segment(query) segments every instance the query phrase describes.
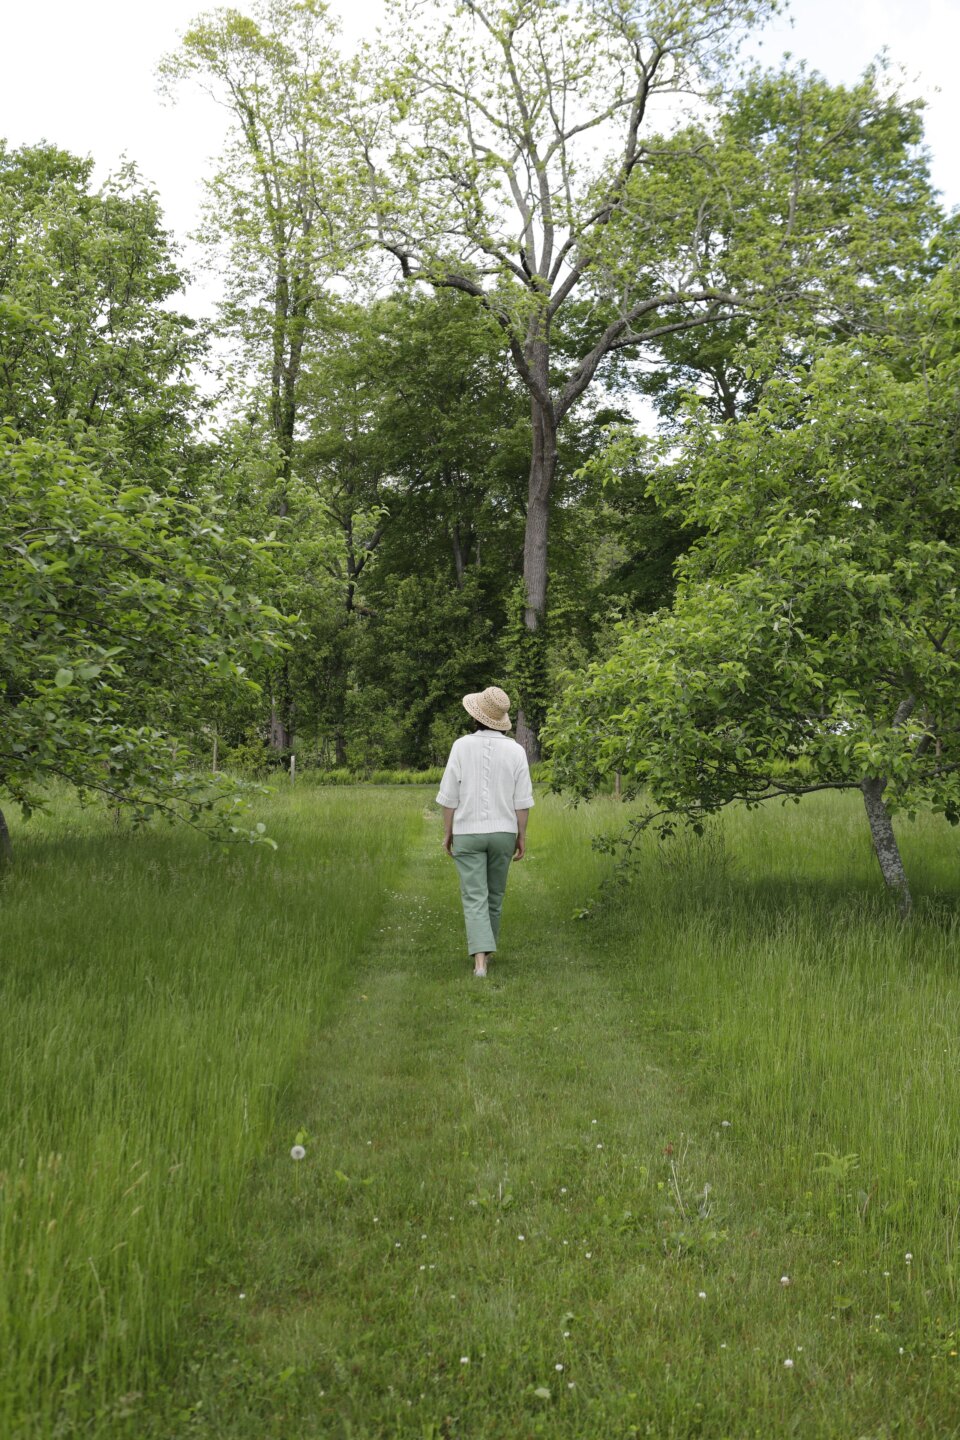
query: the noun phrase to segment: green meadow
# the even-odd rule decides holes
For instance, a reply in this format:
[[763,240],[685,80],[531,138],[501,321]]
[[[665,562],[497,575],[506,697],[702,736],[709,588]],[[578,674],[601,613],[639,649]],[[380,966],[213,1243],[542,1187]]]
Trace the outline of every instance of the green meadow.
[[116,827],[109,813],[64,802],[13,831],[17,860],[1,888],[4,963],[0,975],[0,1435],[9,1440],[78,1436],[491,1440],[509,1437],[871,1437],[960,1435],[960,1002],[957,835],[932,817],[899,826],[917,903],[913,924],[900,926],[883,891],[860,806],[850,797],[813,797],[798,808],[729,812],[701,839],[645,840],[634,879],[596,901],[611,862],[590,846],[630,811],[611,799],[575,809],[544,795],[531,816],[528,857],[512,871],[501,949],[485,982],[470,975],[453,866],[441,851],[439,818],[426,787],[280,788],[262,809],[278,847],[218,847],[184,829]]

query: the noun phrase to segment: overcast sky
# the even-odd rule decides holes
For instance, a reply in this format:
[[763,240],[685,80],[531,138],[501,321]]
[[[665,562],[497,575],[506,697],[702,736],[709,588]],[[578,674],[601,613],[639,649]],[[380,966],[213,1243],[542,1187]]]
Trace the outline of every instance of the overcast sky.
[[[13,146],[45,139],[75,153],[93,155],[100,178],[126,153],[159,192],[169,226],[183,242],[196,222],[201,198],[201,182],[219,148],[224,115],[209,99],[184,86],[175,107],[161,102],[156,92],[155,66],[198,12],[213,7],[209,0],[163,0],[162,5],[126,0],[23,0],[4,13],[5,66],[0,92],[0,134]],[[832,82],[851,82],[884,45],[905,69],[910,92],[927,100],[926,129],[934,180],[949,207],[960,203],[960,92],[955,75],[960,48],[960,0],[793,0],[793,26],[782,20],[766,29],[759,55],[771,64],[786,50],[806,59]],[[334,0],[348,42],[375,31],[382,9],[382,0]],[[191,309],[207,309],[204,291],[198,287],[191,297]]]

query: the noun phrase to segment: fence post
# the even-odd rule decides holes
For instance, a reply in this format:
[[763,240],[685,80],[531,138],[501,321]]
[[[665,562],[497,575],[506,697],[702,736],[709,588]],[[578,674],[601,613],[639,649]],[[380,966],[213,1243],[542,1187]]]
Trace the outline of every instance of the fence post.
[[295,783],[296,771],[296,758],[294,753],[291,753],[289,770],[291,783]]

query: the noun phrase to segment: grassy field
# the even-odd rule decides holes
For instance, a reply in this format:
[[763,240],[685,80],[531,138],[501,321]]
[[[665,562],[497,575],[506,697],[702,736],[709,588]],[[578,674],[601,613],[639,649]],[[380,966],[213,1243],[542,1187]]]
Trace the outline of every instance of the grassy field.
[[[814,798],[798,810],[730,814],[702,841],[647,842],[635,883],[600,906],[590,904],[608,864],[588,843],[623,814],[613,800],[573,812],[548,799],[532,815],[528,857],[510,878],[501,951],[484,982],[473,979],[463,947],[456,884],[428,791],[367,789],[278,795],[268,818],[281,850],[219,853],[176,831],[130,837],[67,809],[16,834],[20,863],[2,891],[6,962],[0,997],[2,1435],[27,1440],[50,1436],[413,1437],[827,1437],[960,1436],[960,1306],[956,1257],[960,1211],[960,1062],[957,835],[930,819],[901,830],[918,902],[914,925],[901,929],[882,895],[861,812],[850,798]],[[307,1157],[289,1157],[300,1133]]]
[[419,808],[386,791],[376,813],[342,794],[326,794],[322,804],[286,793],[265,808],[279,851],[247,846],[224,852],[187,831],[119,832],[100,807],[83,815],[60,803],[49,817],[14,829],[18,863],[0,891],[4,958],[0,990],[0,1436],[70,1434],[79,1416],[95,1417],[98,1434],[111,1435],[141,1405],[146,1386],[184,1341],[184,1311],[237,1244],[251,1167],[271,1144],[304,1051],[345,984],[420,823]]

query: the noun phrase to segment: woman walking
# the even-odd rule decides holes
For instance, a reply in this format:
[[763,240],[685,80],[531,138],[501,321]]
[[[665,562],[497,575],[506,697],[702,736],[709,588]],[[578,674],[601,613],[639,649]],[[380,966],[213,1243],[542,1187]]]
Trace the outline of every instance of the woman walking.
[[501,912],[511,860],[523,859],[528,813],[534,802],[528,764],[523,748],[505,735],[511,728],[508,695],[496,686],[480,692],[466,695],[461,702],[475,722],[474,732],[456,739],[451,749],[437,798],[444,817],[443,847],[454,859],[459,875],[468,946],[476,976],[486,976],[488,958],[497,949]]

